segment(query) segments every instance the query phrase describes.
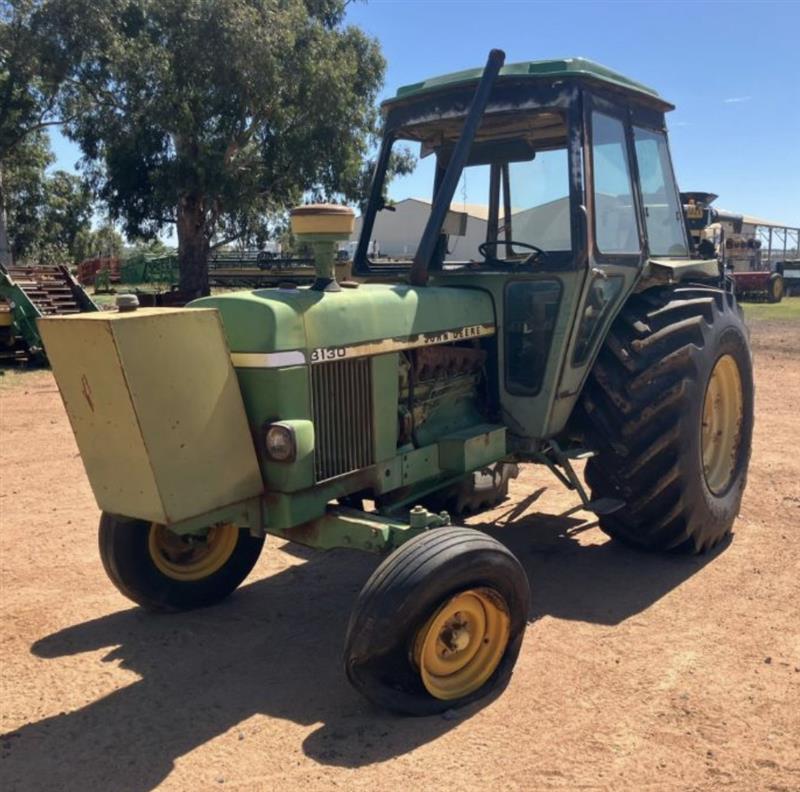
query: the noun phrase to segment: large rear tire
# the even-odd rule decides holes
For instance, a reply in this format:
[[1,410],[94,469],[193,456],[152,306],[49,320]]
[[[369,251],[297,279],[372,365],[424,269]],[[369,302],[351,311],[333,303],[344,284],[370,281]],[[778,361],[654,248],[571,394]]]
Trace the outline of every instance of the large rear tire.
[[519,653],[527,621],[530,594],[526,574],[513,554],[496,540],[476,530],[458,527],[443,527],[416,536],[384,560],[364,586],[352,611],[345,642],[345,669],[352,686],[375,704],[407,715],[427,715],[463,706],[505,686]]
[[265,539],[252,537],[247,530],[230,524],[214,525],[205,537],[181,537],[160,525],[103,513],[99,524],[99,547],[102,564],[110,580],[124,596],[151,611],[178,611],[213,605],[232,593],[247,576],[257,561]]
[[703,552],[720,542],[730,531],[745,489],[753,424],[753,377],[747,331],[733,295],[715,288],[679,287],[648,291],[631,297],[612,327],[583,391],[580,408],[589,440],[598,454],[587,462],[585,477],[594,498],[613,497],[627,504],[617,512],[600,517],[600,527],[611,536],[645,549]]

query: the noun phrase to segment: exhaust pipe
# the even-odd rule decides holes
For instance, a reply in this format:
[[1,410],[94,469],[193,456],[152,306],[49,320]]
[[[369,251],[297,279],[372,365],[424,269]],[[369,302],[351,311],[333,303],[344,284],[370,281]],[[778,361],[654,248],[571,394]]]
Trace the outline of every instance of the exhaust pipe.
[[459,180],[496,79],[505,61],[505,52],[494,48],[490,53],[464,124],[461,134],[452,154],[443,178],[434,199],[430,215],[413,261],[409,277],[411,284],[418,286],[426,286],[428,279],[428,269],[437,244],[441,229],[453,198]]

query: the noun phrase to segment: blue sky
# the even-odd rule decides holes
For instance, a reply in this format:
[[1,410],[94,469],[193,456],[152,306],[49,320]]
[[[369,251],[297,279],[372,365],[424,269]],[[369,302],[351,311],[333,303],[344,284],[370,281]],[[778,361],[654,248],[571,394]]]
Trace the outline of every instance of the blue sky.
[[[793,225],[800,223],[800,2],[604,2],[532,2],[528,0],[373,0],[350,4],[349,20],[380,40],[388,65],[383,96],[390,96],[401,85],[446,72],[482,65],[492,46],[506,50],[507,62],[579,56],[594,60],[655,88],[678,108],[668,116],[672,153],[680,189],[711,190],[719,195],[717,206]],[[80,155],[75,146],[54,134],[57,167],[72,168]],[[396,185],[397,194],[421,194],[415,186]]]

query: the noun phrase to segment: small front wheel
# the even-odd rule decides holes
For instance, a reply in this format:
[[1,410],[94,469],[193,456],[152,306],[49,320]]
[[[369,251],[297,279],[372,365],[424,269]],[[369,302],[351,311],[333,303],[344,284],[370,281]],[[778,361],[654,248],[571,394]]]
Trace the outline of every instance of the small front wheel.
[[519,653],[527,621],[529,590],[526,574],[513,554],[496,540],[476,530],[449,526],[420,534],[389,556],[375,571],[361,591],[348,626],[345,649],[345,667],[349,679],[356,689],[377,705],[405,714],[426,715],[465,705],[506,685]]
[[150,611],[178,611],[213,605],[232,593],[250,572],[257,561],[265,540],[250,536],[247,530],[231,524],[220,524],[211,527],[204,537],[181,536],[158,524],[103,513],[99,524],[99,546],[101,559],[107,575],[122,594]]

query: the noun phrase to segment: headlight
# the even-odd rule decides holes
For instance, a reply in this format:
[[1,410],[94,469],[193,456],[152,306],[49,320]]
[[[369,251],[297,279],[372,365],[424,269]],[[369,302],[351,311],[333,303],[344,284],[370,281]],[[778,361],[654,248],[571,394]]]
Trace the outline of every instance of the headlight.
[[267,426],[265,434],[265,445],[267,454],[271,460],[278,462],[289,462],[294,461],[297,455],[297,445],[293,428],[281,423],[275,423]]

